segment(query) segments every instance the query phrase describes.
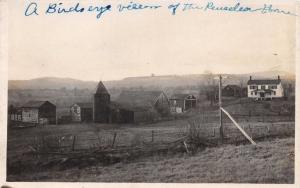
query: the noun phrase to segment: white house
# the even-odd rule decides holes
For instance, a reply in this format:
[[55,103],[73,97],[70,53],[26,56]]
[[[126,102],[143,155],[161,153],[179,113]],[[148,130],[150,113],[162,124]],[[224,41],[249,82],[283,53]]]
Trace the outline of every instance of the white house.
[[253,98],[257,100],[263,100],[268,99],[272,100],[272,98],[280,98],[284,96],[283,88],[282,85],[281,80],[279,75],[277,79],[261,80],[253,80],[251,76],[250,75],[250,79],[247,84],[248,86],[248,96],[249,98]]

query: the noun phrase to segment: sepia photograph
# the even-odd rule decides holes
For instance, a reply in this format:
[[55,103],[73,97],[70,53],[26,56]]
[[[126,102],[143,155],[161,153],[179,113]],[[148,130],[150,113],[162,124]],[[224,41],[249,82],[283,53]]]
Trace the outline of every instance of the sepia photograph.
[[[5,128],[3,140],[6,160],[1,162],[5,167],[5,186],[12,187],[14,182],[53,182],[68,183],[72,182],[109,183],[202,183],[267,184],[296,184],[295,140],[296,104],[296,22],[298,18],[296,1],[219,0],[167,1],[152,0],[143,1],[84,0],[0,1],[1,6],[7,8],[7,71],[6,88],[1,88],[7,96],[1,107],[6,118],[1,123]],[[1,69],[5,70],[2,58]]]

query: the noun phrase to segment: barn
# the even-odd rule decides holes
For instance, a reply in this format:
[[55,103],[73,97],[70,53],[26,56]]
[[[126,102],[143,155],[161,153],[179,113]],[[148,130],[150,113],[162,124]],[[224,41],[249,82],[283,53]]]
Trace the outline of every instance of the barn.
[[50,102],[48,101],[30,101],[26,103],[21,107],[22,115],[22,121],[23,123],[36,124],[55,124],[56,122],[56,106]]
[[168,98],[163,91],[154,91],[134,90],[126,91],[122,91],[116,102],[120,105],[117,109],[121,119],[126,120],[123,122],[130,123],[149,122],[162,117],[168,116],[170,112],[170,106]]
[[93,120],[93,104],[91,103],[74,103],[70,108],[70,112],[72,121],[75,122],[89,122]]
[[174,94],[170,99],[170,108],[172,113],[181,113],[190,109],[195,108],[196,108],[197,102],[197,100],[195,96],[190,94]]
[[229,85],[225,86],[222,90],[222,96],[229,97],[241,97],[242,93],[242,91],[241,87],[240,87],[237,85]]

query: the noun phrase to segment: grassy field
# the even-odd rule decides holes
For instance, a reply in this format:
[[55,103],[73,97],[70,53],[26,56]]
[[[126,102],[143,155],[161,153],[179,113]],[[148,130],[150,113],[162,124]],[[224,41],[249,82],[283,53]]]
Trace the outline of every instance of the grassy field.
[[70,169],[57,171],[47,171],[35,173],[36,172],[8,176],[8,180],[37,181],[72,181],[95,182],[165,182],[214,183],[237,182],[250,183],[294,183],[294,138],[285,138],[283,139],[276,139],[267,141],[259,142],[258,146],[248,145],[241,145],[237,146],[229,145],[225,145],[224,147],[208,148],[191,156],[186,154],[168,155],[162,155],[140,158],[133,162],[118,163],[110,166],[94,165],[96,166],[81,168],[75,167]]
[[[224,129],[225,137],[232,141],[225,144],[212,147],[206,147],[192,154],[187,154],[186,152],[160,153],[138,157],[105,165],[96,163],[89,165],[87,161],[78,160],[74,165],[62,169],[56,163],[52,169],[44,166],[38,167],[39,164],[52,160],[54,156],[34,156],[30,154],[33,149],[44,149],[45,145],[52,144],[50,149],[59,148],[59,152],[78,151],[86,152],[109,147],[115,148],[128,147],[146,147],[150,144],[154,146],[175,141],[182,137],[187,135],[190,125],[196,125],[206,139],[219,139],[218,116],[218,111],[214,109],[207,111],[198,110],[190,112],[184,117],[177,117],[176,119],[149,124],[131,125],[91,124],[77,124],[51,125],[19,129],[8,129],[7,155],[8,159],[8,181],[87,181],[110,182],[215,182],[276,183],[294,183],[294,137],[295,121],[288,116],[267,114],[269,115],[247,117],[239,116],[233,112],[236,108],[228,108],[238,122],[253,139],[257,142],[259,146],[253,146],[247,142],[239,142],[240,138],[244,139],[241,133],[224,116]],[[259,108],[262,112],[264,104]],[[246,108],[240,105],[240,109]]]

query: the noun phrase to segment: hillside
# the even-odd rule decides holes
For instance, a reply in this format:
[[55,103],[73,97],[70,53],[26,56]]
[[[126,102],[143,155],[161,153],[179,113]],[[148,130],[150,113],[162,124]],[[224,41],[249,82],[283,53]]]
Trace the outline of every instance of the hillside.
[[[218,81],[214,79],[218,75],[208,74],[194,74],[192,75],[169,75],[155,76],[135,77],[131,77],[125,78],[121,80],[109,81],[103,81],[107,88],[111,88],[115,87],[119,88],[126,87],[126,88],[133,87],[144,87],[165,88],[169,87],[192,86],[196,86],[210,84]],[[63,89],[61,88],[72,89],[76,88],[79,89],[92,89],[96,88],[97,81],[83,81],[75,79],[69,78],[44,77],[40,78],[28,80],[8,80],[8,88],[11,89]],[[241,84],[245,85],[251,74],[255,78],[268,78],[273,79],[277,78],[279,74],[284,81],[295,81],[295,75],[290,74],[286,72],[278,71],[269,71],[267,72],[261,72],[245,74],[227,74],[223,76],[227,78],[224,80],[224,84]]]

